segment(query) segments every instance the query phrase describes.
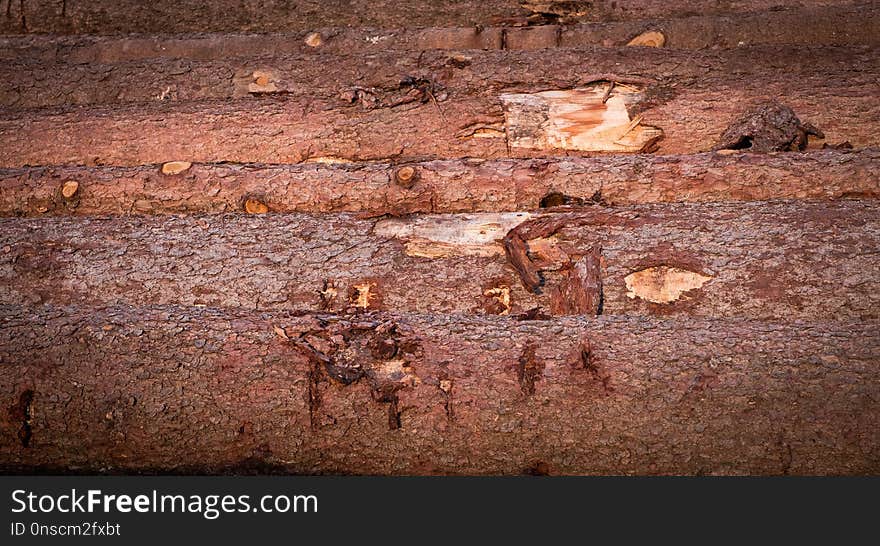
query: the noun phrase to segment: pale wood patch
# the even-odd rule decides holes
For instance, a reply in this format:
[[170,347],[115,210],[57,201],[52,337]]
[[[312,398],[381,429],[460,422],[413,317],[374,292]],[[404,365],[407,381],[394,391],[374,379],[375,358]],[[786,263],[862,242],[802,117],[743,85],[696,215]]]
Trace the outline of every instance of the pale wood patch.
[[79,188],[79,182],[70,180],[63,183],[61,192],[64,198],[69,199],[73,197],[77,192]]
[[662,129],[641,124],[641,117],[631,119],[626,106],[638,101],[642,96],[641,91],[630,86],[618,85],[608,94],[610,83],[600,83],[586,88],[567,90],[547,91],[529,94],[502,94],[501,98],[505,114],[505,123],[508,142],[511,147],[545,150],[557,149],[602,152],[641,152],[647,149],[662,136]]
[[187,161],[172,161],[164,163],[161,169],[162,173],[169,176],[176,175],[182,173],[192,167],[192,163]]
[[640,34],[627,43],[628,46],[658,47],[664,47],[666,40],[665,35],[659,31],[647,31]]
[[432,258],[467,255],[474,256],[491,256],[504,254],[504,250],[500,242],[513,227],[531,218],[531,214],[524,212],[513,213],[492,213],[445,215],[430,215],[404,219],[395,218],[382,220],[377,223],[374,229],[376,235],[406,240],[405,250],[408,255],[413,256]]
[[685,292],[699,288],[713,278],[695,272],[667,266],[659,266],[645,269],[626,276],[624,280],[627,288],[627,297],[632,298],[638,297],[654,303],[669,303],[678,299]]

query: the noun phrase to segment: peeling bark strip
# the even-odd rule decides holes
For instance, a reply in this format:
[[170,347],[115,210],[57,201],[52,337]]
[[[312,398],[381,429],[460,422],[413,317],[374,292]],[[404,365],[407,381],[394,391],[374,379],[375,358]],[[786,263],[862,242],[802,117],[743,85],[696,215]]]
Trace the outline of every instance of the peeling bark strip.
[[603,313],[604,299],[601,268],[601,248],[593,248],[586,254],[564,268],[564,278],[551,296],[551,312],[555,315],[579,315],[583,314],[597,316]]
[[[367,109],[357,102],[324,97],[324,92],[265,97],[241,101],[152,103],[46,111],[5,111],[0,118],[0,167],[49,164],[124,165],[165,162],[171,159],[193,162],[262,162],[277,163],[379,160],[409,161],[435,157],[478,157],[487,158],[545,156],[552,152],[507,146],[500,94],[540,91],[533,82],[525,85],[501,76],[497,82],[484,82],[480,91],[472,83],[456,89],[452,83],[438,82],[449,89],[446,101],[427,89],[417,73],[413,75],[412,95],[402,106]],[[807,68],[798,81],[800,93],[791,97],[791,75],[762,62],[745,71],[750,77],[730,73],[702,79],[696,64],[691,64],[687,81],[673,79],[646,87],[645,99],[628,109],[632,120],[663,130],[664,139],[657,144],[661,153],[691,153],[711,148],[729,122],[741,116],[751,105],[773,95],[783,95],[797,114],[821,127],[829,143],[849,142],[856,148],[880,144],[880,108],[876,100],[877,61],[852,61],[851,71],[839,74],[847,83],[847,94],[840,93],[840,84],[825,71]],[[554,80],[551,90],[560,91],[579,87],[582,74],[574,74],[575,63],[542,80]],[[352,81],[336,81],[337,93],[351,87]],[[531,80],[531,70],[523,70],[522,74]],[[524,64],[534,65],[526,55]],[[404,79],[393,82],[399,88]],[[415,129],[421,138],[413,139]]]
[[[428,474],[514,474],[542,460],[547,473],[628,474],[876,474],[880,469],[880,414],[874,401],[880,396],[880,325],[877,321],[773,323],[738,320],[593,318],[527,322],[494,317],[378,315],[367,317],[307,316],[184,307],[130,308],[70,308],[4,306],[0,308],[0,383],[7,385],[5,407],[18,404],[22,390],[32,390],[40,405],[31,418],[33,439],[26,449],[17,438],[21,420],[0,418],[0,467],[3,471],[70,470],[97,472],[229,472],[246,468],[298,473]],[[410,361],[407,383],[384,402],[373,397],[374,385],[365,379],[345,385],[322,379],[319,421],[313,428],[309,400],[311,362],[291,341],[327,323],[325,343],[343,350],[338,355],[366,367],[377,360],[368,347],[382,324],[394,324],[405,337],[419,340],[422,352]],[[399,416],[399,427],[389,427],[389,407]],[[271,325],[282,326],[291,339],[282,339]],[[516,370],[530,345],[525,354],[522,385]],[[336,333],[349,338],[337,346]]]
[[[235,54],[240,52],[239,40],[248,44],[247,52],[271,54],[308,48],[324,48],[339,53],[384,47],[399,49],[535,48],[560,47],[608,41],[622,45],[646,29],[644,19],[653,19],[667,34],[669,47],[682,48],[733,47],[740,43],[798,43],[813,44],[876,43],[877,9],[861,0],[836,1],[832,7],[824,0],[761,1],[707,6],[705,2],[595,2],[585,16],[553,26],[554,17],[528,20],[517,2],[463,2],[439,11],[434,2],[420,2],[415,5],[376,6],[375,1],[365,5],[367,12],[348,2],[342,7],[328,8],[328,2],[312,1],[321,5],[292,10],[285,3],[282,11],[263,4],[260,10],[242,13],[238,3],[232,8],[217,1],[208,6],[174,2],[161,8],[166,17],[157,17],[155,6],[146,11],[143,2],[107,2],[100,8],[94,2],[78,3],[60,17],[57,4],[50,0],[31,0],[26,4],[33,14],[28,17],[28,31],[38,33],[144,34],[151,33],[258,32],[260,36],[234,36],[218,45],[215,37],[172,40],[191,44],[187,47],[170,47],[164,52],[147,38],[99,39],[117,44],[108,51],[124,58],[148,54],[174,56]],[[12,13],[5,19],[0,16],[0,33],[21,34],[20,20]],[[296,32],[281,39],[263,35],[268,32]],[[775,9],[787,3],[789,10]],[[595,25],[583,21],[602,21]],[[191,18],[198,11],[198,21]],[[352,27],[375,27],[365,30]]]
[[[413,163],[419,179],[408,189],[391,182],[396,166],[386,163],[270,165],[195,164],[179,178],[159,176],[157,167],[42,167],[0,170],[0,216],[29,216],[47,214],[137,214],[235,211],[251,196],[261,195],[266,206],[273,212],[363,212],[400,215],[415,213],[492,212],[535,209],[539,206],[557,206],[573,200],[584,202],[598,195],[605,203],[615,205],[676,201],[719,201],[803,198],[880,197],[880,151],[870,149],[857,151],[818,151],[801,154],[755,154],[671,156],[621,156],[519,160],[448,160]],[[78,182],[75,204],[58,195],[57,186],[66,181]]]
[[[0,220],[0,301],[33,304],[62,302],[207,305],[265,310],[274,309],[353,311],[500,312],[517,315],[541,306],[547,312],[558,290],[594,294],[599,290],[591,276],[596,267],[584,261],[582,276],[577,261],[597,247],[602,249],[601,277],[603,314],[739,316],[793,320],[822,316],[841,320],[879,317],[880,281],[876,274],[876,255],[880,242],[880,202],[847,200],[834,202],[765,202],[646,205],[614,208],[595,206],[538,213],[510,231],[503,214],[412,217],[408,219],[370,221],[345,214],[314,215],[236,214],[191,217],[53,218]],[[633,273],[663,266],[713,278],[701,287],[686,292],[669,304],[628,297],[627,277]],[[522,243],[521,264],[507,260],[503,239]],[[487,305],[487,298],[497,298],[498,305]],[[535,276],[519,282],[524,271]]]

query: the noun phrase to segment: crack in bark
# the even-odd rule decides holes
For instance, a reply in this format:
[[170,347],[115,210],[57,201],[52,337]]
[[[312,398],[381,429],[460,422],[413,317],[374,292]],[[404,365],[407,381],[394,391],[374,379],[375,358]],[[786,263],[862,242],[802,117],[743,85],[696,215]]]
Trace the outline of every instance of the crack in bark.
[[454,421],[453,392],[453,382],[448,375],[444,370],[439,376],[438,388],[442,391],[444,409],[447,421],[450,422]]
[[33,410],[33,402],[35,394],[33,390],[27,389],[21,393],[17,402],[9,409],[9,413],[12,420],[21,423],[17,434],[22,447],[27,449],[31,443],[33,432],[32,428]]
[[579,348],[578,367],[588,371],[593,378],[601,384],[603,390],[606,395],[610,394],[614,390],[611,385],[611,378],[609,373],[598,363],[593,351],[592,345],[589,340],[584,340],[581,344]]
[[536,358],[536,351],[537,347],[534,343],[530,343],[525,348],[517,363],[517,376],[521,390],[527,397],[533,395],[536,389],[535,384],[542,377],[544,369],[544,363],[540,361]]

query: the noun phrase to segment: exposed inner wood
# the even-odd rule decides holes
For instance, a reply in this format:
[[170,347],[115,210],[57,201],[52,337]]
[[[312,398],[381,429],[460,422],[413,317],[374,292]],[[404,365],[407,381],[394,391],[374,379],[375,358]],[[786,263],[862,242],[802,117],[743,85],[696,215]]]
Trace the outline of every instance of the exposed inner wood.
[[63,183],[61,191],[62,195],[65,199],[69,199],[73,197],[77,192],[79,188],[79,183],[75,181],[67,181]]
[[511,229],[530,218],[532,214],[525,212],[495,214],[461,215],[446,217],[419,217],[412,219],[391,219],[378,221],[373,230],[374,234],[381,237],[392,237],[406,241],[405,251],[408,256],[435,258],[459,255],[490,256],[503,254],[503,250],[499,243]]
[[659,31],[647,31],[635,37],[626,44],[629,46],[658,47],[662,47],[665,45],[666,41],[665,35]]
[[658,128],[641,125],[641,116],[631,120],[626,106],[638,101],[642,94],[640,90],[627,86],[614,86],[614,81],[603,85],[598,84],[587,88],[557,91],[547,91],[531,94],[505,94],[500,96],[504,109],[508,144],[512,147],[546,150],[558,149],[603,152],[644,152],[662,138],[663,132]]
[[653,303],[668,303],[678,300],[684,293],[700,288],[713,277],[669,266],[656,266],[632,273],[624,278],[627,289],[627,297],[634,298],[638,297]]
[[188,170],[192,166],[192,162],[182,161],[171,161],[163,164],[161,170],[162,174],[171,175],[171,176],[180,174]]

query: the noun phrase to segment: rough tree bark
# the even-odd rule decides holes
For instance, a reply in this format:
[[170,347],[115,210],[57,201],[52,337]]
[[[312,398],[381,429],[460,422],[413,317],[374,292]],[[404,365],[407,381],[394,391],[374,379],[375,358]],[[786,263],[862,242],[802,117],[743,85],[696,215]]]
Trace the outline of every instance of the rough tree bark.
[[833,85],[838,92],[843,81],[848,89],[875,80],[880,69],[880,51],[875,47],[795,47],[786,45],[699,52],[651,48],[566,48],[536,51],[380,51],[363,54],[315,52],[270,56],[264,51],[256,51],[247,56],[235,58],[227,56],[217,60],[194,60],[175,56],[135,62],[99,62],[75,57],[67,61],[52,62],[28,55],[0,65],[0,102],[20,108],[161,101],[165,103],[190,100],[239,98],[259,89],[250,87],[255,83],[254,73],[265,73],[276,93],[291,98],[335,99],[355,87],[390,93],[407,76],[432,79],[453,97],[496,97],[502,93],[539,91],[577,86],[589,74],[643,75],[662,83],[666,95],[689,89],[700,90],[726,87],[736,80],[752,87],[773,83],[767,95],[790,95],[794,84],[802,96]]
[[312,28],[294,34],[290,26],[280,29],[284,34],[247,33],[196,35],[119,36],[97,35],[64,36],[14,35],[0,36],[0,59],[18,60],[28,58],[49,62],[59,60],[83,63],[104,63],[155,58],[217,60],[246,56],[276,57],[290,54],[319,52],[339,54],[396,51],[486,49],[531,50],[546,48],[567,48],[593,45],[622,46],[647,29],[662,29],[668,48],[683,49],[736,48],[748,45],[774,44],[827,45],[879,45],[880,10],[873,4],[855,6],[837,6],[833,9],[798,9],[731,15],[696,15],[682,18],[622,21],[568,25],[508,26],[490,25],[420,28]]
[[[0,120],[0,165],[8,167],[42,164],[104,164],[127,165],[175,160],[260,162],[341,161],[435,157],[477,157],[534,156],[563,153],[569,150],[508,146],[507,132],[521,129],[506,122],[501,97],[457,93],[454,88],[431,90],[429,79],[401,87],[400,79],[384,90],[353,90],[352,82],[339,82],[348,92],[344,101],[281,95],[248,101],[126,105],[65,111],[7,111]],[[666,135],[658,144],[662,153],[690,153],[709,149],[731,121],[739,117],[750,104],[780,96],[801,118],[821,127],[830,143],[849,142],[857,148],[879,144],[880,106],[876,100],[876,62],[854,60],[855,71],[846,76],[847,92],[842,94],[840,85],[820,71],[798,82],[798,95],[793,95],[789,76],[773,68],[756,68],[748,81],[733,74],[680,86],[672,82],[648,85],[641,95],[626,90],[630,99],[613,96],[606,106],[624,109],[624,101],[635,100],[628,108],[635,122],[660,128]],[[609,75],[582,75],[559,89],[588,86],[595,91],[609,84],[588,82]],[[537,92],[536,84],[509,85],[507,93]]]
[[[569,280],[572,264],[598,246],[601,250],[604,313],[802,319],[833,317],[843,320],[877,318],[879,288],[876,267],[880,222],[876,200],[827,202],[763,202],[680,204],[560,209],[529,219],[529,213],[362,219],[346,214],[302,215],[227,215],[172,217],[0,219],[0,302],[105,304],[110,303],[234,306],[252,309],[345,310],[359,309],[426,312],[522,313],[536,306],[551,310],[556,289]],[[506,254],[501,241],[515,226],[529,252],[526,266],[545,284],[535,291],[524,282],[523,265]],[[541,232],[542,226],[557,223],[553,230]]]
[[717,2],[710,5],[698,0],[618,0],[614,2],[571,1],[561,2],[537,2],[545,5],[556,4],[543,15],[527,7],[535,2],[508,0],[488,2],[473,0],[408,0],[403,2],[386,0],[359,3],[337,0],[302,0],[295,3],[285,0],[272,0],[252,4],[231,0],[214,1],[208,4],[194,0],[145,3],[138,0],[92,0],[88,2],[59,2],[55,0],[0,0],[0,33],[86,33],[99,34],[266,31],[312,30],[322,26],[390,28],[488,24],[503,22],[521,24],[559,19],[564,22],[694,16],[698,14],[714,15],[739,14],[770,9],[833,6],[837,9],[851,7],[872,7],[870,2],[851,0],[832,2],[828,0],[750,0],[733,3]]
[[[799,154],[695,154],[683,156],[620,155],[583,158],[508,159],[492,160],[441,160],[400,164],[378,163],[273,165],[257,164],[195,164],[177,176],[163,175],[161,165],[130,167],[37,167],[0,170],[0,216],[190,213],[195,212],[228,212],[240,210],[247,198],[258,197],[272,212],[359,212],[400,215],[418,213],[493,212],[531,210],[561,202],[602,202],[608,205],[674,202],[880,197],[880,152],[873,148],[856,151],[817,151]],[[418,179],[405,188],[394,177],[402,167],[412,167]],[[78,191],[69,198],[62,194],[63,186],[75,181]]]
[[[395,474],[875,474],[880,472],[880,275],[880,178],[876,176],[880,142],[880,6],[863,0],[619,1],[446,0],[178,2],[0,0],[0,235],[0,472],[244,472]],[[778,132],[758,123],[781,118],[788,145],[804,127],[819,137],[806,153],[752,153],[714,148],[720,135],[755,152]],[[645,31],[661,31],[666,48],[622,47]],[[764,116],[745,118],[749,138],[724,130],[760,101]]]
[[56,308],[3,306],[0,310],[0,384],[7,411],[0,412],[0,464],[4,471],[159,472],[429,473],[778,474],[847,474],[880,472],[880,419],[875,407],[880,383],[877,321],[773,323],[737,320],[613,318],[524,321],[458,316],[368,315],[316,317],[172,307],[133,309],[125,307]]

